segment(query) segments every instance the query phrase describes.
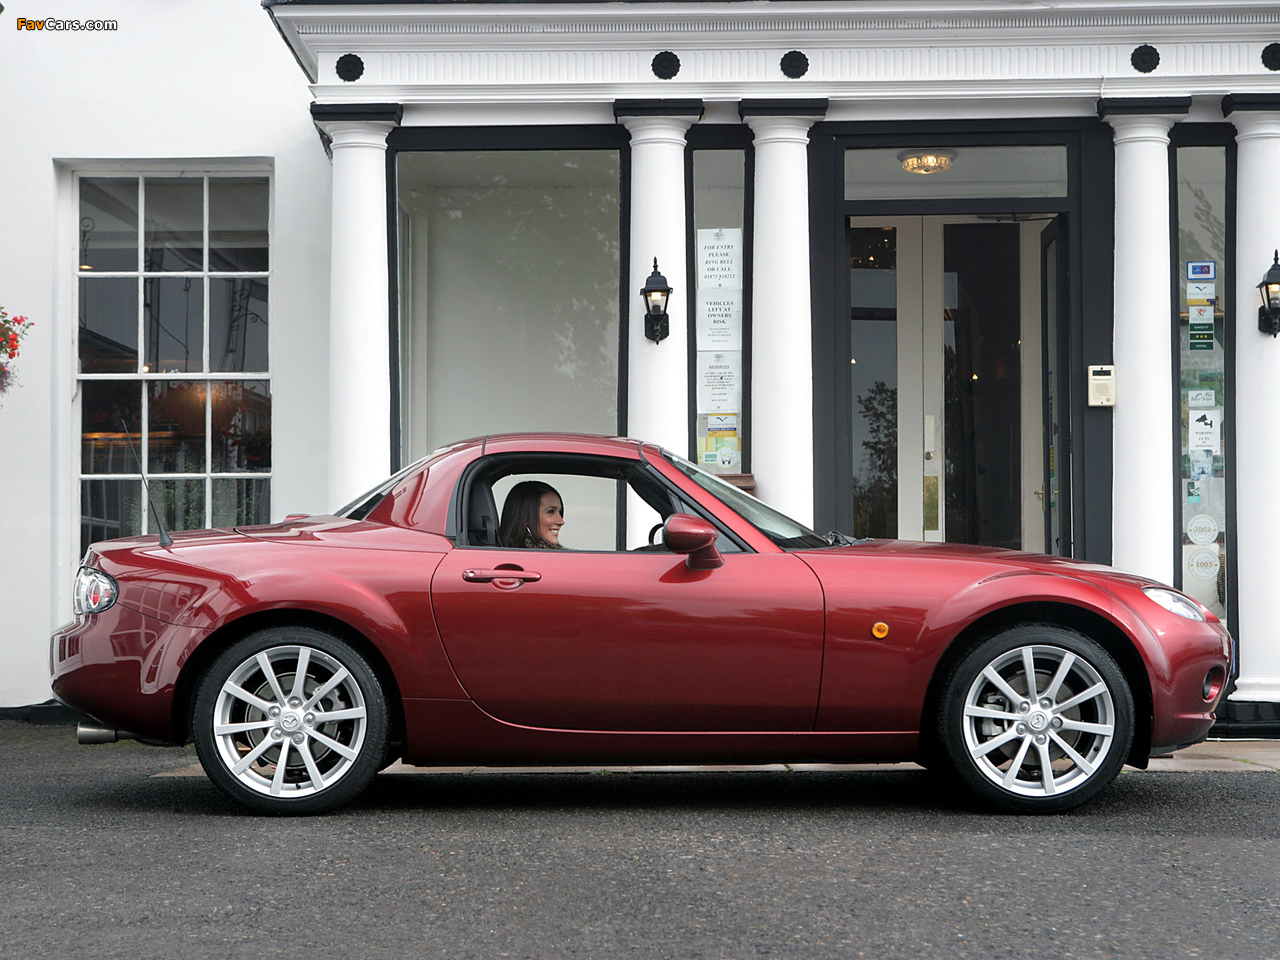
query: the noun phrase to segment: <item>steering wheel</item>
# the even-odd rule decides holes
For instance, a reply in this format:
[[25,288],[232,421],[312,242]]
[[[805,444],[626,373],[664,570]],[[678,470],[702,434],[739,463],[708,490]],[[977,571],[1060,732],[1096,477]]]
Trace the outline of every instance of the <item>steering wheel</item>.
[[656,534],[664,527],[664,522],[660,522],[653,526],[648,535],[648,543],[650,546],[654,546],[656,541],[655,540]]

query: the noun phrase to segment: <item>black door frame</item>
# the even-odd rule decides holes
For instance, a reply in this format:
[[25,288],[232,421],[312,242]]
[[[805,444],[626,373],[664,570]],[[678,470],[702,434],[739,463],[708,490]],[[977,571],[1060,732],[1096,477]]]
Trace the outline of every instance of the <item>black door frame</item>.
[[[1059,512],[1065,515],[1062,524],[1063,541],[1061,555],[1070,556],[1072,547],[1071,524],[1073,514],[1071,498],[1071,433],[1069,416],[1063,420],[1064,442],[1058,447],[1067,451],[1062,463],[1058,463],[1052,451],[1053,397],[1050,392],[1049,368],[1051,357],[1058,372],[1068,365],[1071,339],[1069,325],[1060,321],[1070,315],[1070,225],[1065,214],[1050,220],[1040,234],[1040,258],[1041,294],[1040,301],[1042,406],[1045,426],[1043,442],[1045,553],[1054,553],[1052,547],[1054,536],[1050,498],[1052,490],[1051,473],[1058,477]],[[1057,318],[1056,338],[1052,340],[1048,335],[1049,290],[1045,280],[1049,244],[1054,244],[1053,254],[1057,280],[1055,286]],[[1057,389],[1062,389],[1062,379],[1060,375]]]
[[[1085,406],[1084,376],[1088,364],[1111,363],[1114,229],[1114,148],[1111,128],[1095,117],[982,121],[820,123],[811,128],[809,154],[815,477],[815,525],[820,529],[849,527],[850,511],[841,491],[848,488],[851,459],[848,404],[840,402],[848,393],[848,370],[830,358],[839,357],[849,304],[846,226],[848,216],[975,215],[1066,215],[1068,223],[1068,307],[1064,317],[1069,343],[1065,389],[1071,444],[1071,539],[1073,556],[1106,563],[1111,559],[1112,424],[1109,410]],[[1068,192],[1067,197],[941,200],[845,201],[842,152],[847,148],[1004,146],[1062,144],[1068,152]]]

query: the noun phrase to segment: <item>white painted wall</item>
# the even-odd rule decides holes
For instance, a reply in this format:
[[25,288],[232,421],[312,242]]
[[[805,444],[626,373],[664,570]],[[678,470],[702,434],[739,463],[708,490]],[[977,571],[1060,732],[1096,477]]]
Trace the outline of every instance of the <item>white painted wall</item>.
[[[49,697],[47,636],[70,616],[69,588],[78,552],[77,423],[73,422],[75,371],[74,261],[78,213],[72,202],[70,170],[81,162],[119,160],[126,171],[147,159],[266,159],[274,165],[273,269],[270,310],[274,421],[273,514],[331,509],[326,488],[326,424],[313,413],[326,408],[328,350],[329,164],[310,119],[307,81],[258,0],[119,0],[108,5],[92,0],[25,0],[0,12],[0,303],[36,323],[17,362],[21,382],[0,403],[0,707],[39,702]],[[111,17],[119,23],[114,32],[17,31],[16,17],[90,20]]]

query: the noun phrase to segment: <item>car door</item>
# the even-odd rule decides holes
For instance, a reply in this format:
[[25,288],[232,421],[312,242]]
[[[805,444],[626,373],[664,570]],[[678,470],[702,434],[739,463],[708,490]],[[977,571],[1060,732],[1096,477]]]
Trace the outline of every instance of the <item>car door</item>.
[[807,565],[788,553],[725,552],[723,566],[713,570],[690,570],[685,557],[664,552],[547,550],[459,547],[444,557],[431,582],[438,627],[455,672],[474,702],[494,717],[512,723],[544,728],[615,731],[809,731],[815,720],[822,665],[823,599],[819,582]]

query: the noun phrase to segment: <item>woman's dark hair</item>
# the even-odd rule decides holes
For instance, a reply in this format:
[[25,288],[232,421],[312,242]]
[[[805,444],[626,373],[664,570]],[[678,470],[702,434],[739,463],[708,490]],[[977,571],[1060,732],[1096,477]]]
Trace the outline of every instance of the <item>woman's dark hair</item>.
[[548,492],[560,497],[555,488],[545,482],[529,480],[516,484],[508,494],[504,503],[499,528],[499,542],[507,547],[545,549],[562,549],[561,545],[551,543],[538,536],[536,531],[540,528],[539,508],[543,496]]

